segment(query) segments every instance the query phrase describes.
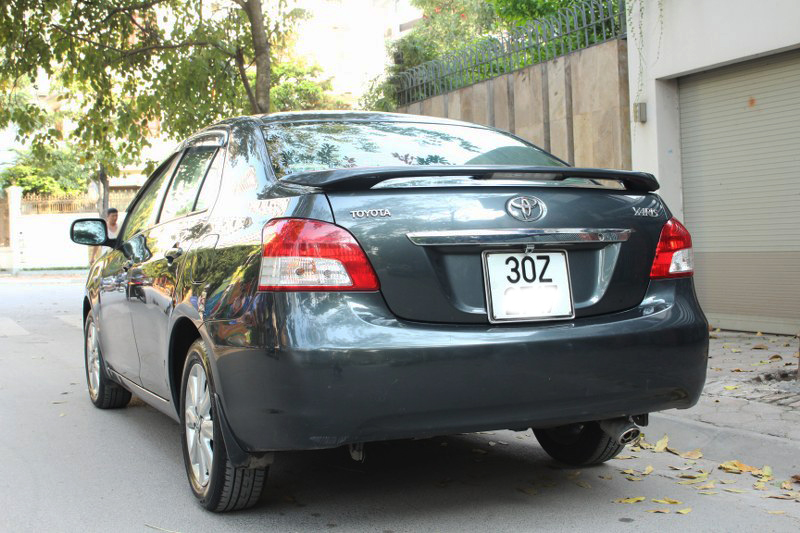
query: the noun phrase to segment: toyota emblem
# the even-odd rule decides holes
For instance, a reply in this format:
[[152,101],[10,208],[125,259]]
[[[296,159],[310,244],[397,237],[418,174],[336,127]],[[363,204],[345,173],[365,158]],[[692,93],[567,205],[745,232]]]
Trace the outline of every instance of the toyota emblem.
[[546,213],[546,205],[539,199],[532,196],[517,196],[509,200],[506,204],[506,210],[512,217],[525,222],[532,222],[540,219],[544,217]]

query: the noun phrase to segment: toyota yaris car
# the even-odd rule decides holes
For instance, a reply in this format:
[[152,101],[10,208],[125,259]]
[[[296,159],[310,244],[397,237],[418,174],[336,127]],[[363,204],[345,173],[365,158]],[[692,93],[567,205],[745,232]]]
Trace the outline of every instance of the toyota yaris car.
[[706,375],[708,328],[694,292],[691,236],[656,194],[657,179],[646,173],[573,167],[510,133],[472,124],[429,117],[379,113],[313,112],[238,118],[220,122],[187,139],[159,166],[130,205],[118,238],[109,240],[102,219],[81,219],[70,228],[74,242],[111,247],[91,268],[83,302],[86,374],[90,399],[99,408],[120,408],[135,394],[181,424],[183,455],[191,489],[204,507],[218,512],[252,506],[258,499],[275,452],[348,446],[357,458],[365,442],[501,429],[533,429],[544,450],[557,460],[578,466],[599,463],[616,456],[653,411],[690,407],[698,400]]

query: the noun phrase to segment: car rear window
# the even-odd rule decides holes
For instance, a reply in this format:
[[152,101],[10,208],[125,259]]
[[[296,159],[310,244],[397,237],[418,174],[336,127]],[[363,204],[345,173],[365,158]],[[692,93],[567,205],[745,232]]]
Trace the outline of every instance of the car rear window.
[[327,121],[303,123],[277,123],[263,127],[273,171],[279,179],[292,174],[341,168],[402,166],[407,165],[521,165],[562,167],[566,165],[540,149],[501,132],[475,127],[424,123]]

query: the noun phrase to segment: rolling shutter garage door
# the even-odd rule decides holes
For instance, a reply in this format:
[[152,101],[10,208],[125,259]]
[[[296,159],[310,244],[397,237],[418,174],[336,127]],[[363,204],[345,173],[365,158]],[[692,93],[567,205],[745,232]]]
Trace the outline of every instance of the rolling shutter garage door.
[[800,51],[792,51],[684,77],[679,80],[681,148],[685,223],[693,237],[696,271],[695,280],[700,301],[712,324],[721,328],[795,334],[800,331]]

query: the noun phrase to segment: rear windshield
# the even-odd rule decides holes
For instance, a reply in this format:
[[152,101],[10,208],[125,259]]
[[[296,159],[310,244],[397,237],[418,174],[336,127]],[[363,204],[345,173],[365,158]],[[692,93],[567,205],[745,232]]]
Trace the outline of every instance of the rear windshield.
[[405,165],[500,165],[565,166],[565,164],[539,149],[506,134],[490,130],[465,126],[422,123],[380,122],[332,122],[278,123],[263,127],[272,166],[277,177],[281,178],[296,173],[343,168],[400,166]]

